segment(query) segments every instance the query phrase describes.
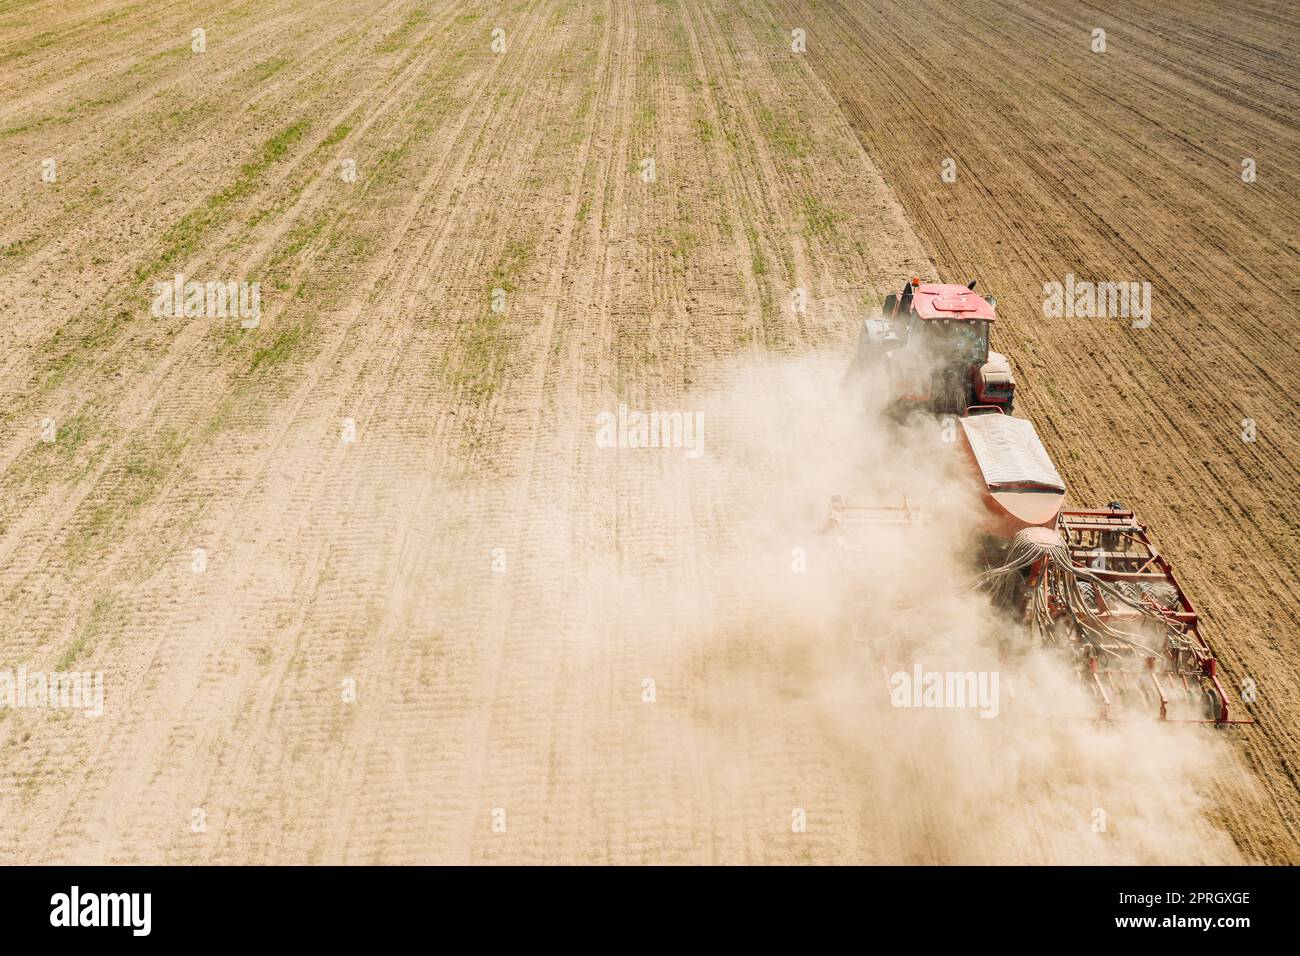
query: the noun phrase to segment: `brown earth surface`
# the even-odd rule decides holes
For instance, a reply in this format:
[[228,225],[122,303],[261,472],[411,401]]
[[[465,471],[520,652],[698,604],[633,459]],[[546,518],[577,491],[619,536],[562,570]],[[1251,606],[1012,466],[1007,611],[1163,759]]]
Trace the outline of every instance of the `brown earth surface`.
[[[1297,862],[1300,858],[1300,437],[1295,424],[1300,350],[1286,313],[1298,276],[1300,16],[1291,5],[993,3],[671,0],[138,2],[0,0],[0,670],[104,672],[105,714],[0,708],[0,860],[13,863],[822,862]],[[1081,506],[1122,499],[1147,519],[1196,605],[1232,688],[1256,681],[1255,727],[1179,734],[1146,724],[1115,732],[1033,724],[1013,731],[910,729],[870,696],[830,618],[837,595],[824,576],[791,583],[790,559],[843,474],[833,380],[868,309],[910,274],[978,282],[1000,300],[995,342],[1017,367],[1021,401]],[[593,416],[618,407],[709,410],[704,458],[598,447]],[[1151,327],[1119,319],[1044,318],[1042,286],[1066,277],[1152,283]],[[152,285],[174,276],[262,283],[262,321],[151,316]],[[1091,52],[1093,27],[1106,29],[1107,52]],[[1093,833],[1098,806],[1114,825]]]

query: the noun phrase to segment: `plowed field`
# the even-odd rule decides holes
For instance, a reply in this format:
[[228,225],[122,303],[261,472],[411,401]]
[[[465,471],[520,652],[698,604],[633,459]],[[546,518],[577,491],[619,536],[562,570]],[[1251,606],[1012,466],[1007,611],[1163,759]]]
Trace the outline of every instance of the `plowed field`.
[[[1300,268],[1300,15],[1291,4],[1142,3],[652,0],[140,2],[0,0],[0,671],[103,672],[103,716],[53,708],[0,708],[0,860],[13,863],[824,862],[1300,862],[1300,345],[1291,316]],[[1018,413],[1033,420],[1078,506],[1120,499],[1143,515],[1197,608],[1234,693],[1254,681],[1248,728],[988,731],[906,730],[875,698],[879,682],[836,631],[833,587],[818,573],[791,581],[791,550],[809,547],[853,434],[834,385],[862,317],[911,274],[978,284],[999,298],[994,342],[1018,370]],[[704,413],[703,450],[602,448],[595,417],[623,406]],[[1043,283],[1078,279],[1151,283],[1153,319],[1045,317]],[[178,274],[197,282],[259,283],[258,319],[152,314],[153,299]]]

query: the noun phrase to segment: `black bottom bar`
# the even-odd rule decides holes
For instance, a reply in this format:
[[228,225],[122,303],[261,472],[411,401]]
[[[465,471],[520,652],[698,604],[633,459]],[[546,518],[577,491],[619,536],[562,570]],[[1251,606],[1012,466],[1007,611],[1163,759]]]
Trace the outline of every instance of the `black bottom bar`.
[[46,943],[76,934],[79,942],[159,940],[211,944],[277,941],[339,945],[398,941],[419,932],[432,943],[468,938],[490,943],[518,933],[538,946],[582,938],[594,942],[650,940],[672,946],[716,938],[730,949],[749,937],[770,946],[781,935],[806,945],[816,937],[883,940],[903,933],[925,947],[948,940],[997,945],[1010,940],[1174,939],[1195,933],[1218,944],[1244,941],[1257,929],[1278,934],[1295,921],[1296,871],[1277,868],[840,868],[789,870],[624,869],[616,873],[436,868],[129,868],[12,868],[1,872],[0,905],[7,944],[36,936]]

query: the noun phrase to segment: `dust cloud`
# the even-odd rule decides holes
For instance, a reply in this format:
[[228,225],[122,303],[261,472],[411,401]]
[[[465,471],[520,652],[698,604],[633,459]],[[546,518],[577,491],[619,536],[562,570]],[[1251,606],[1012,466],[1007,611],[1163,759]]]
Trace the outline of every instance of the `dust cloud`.
[[[658,563],[643,567],[626,555],[605,594],[638,594],[638,607],[653,607],[654,626],[689,633],[695,678],[709,685],[678,729],[684,748],[711,755],[713,773],[727,792],[797,780],[806,759],[838,802],[837,824],[865,862],[959,864],[1126,864],[1236,862],[1237,848],[1209,822],[1206,784],[1226,749],[1211,728],[1157,724],[1152,714],[1103,726],[1092,718],[1096,707],[1063,662],[1045,652],[1017,654],[1011,671],[998,653],[999,640],[1023,648],[1030,637],[992,609],[985,594],[962,589],[976,573],[978,490],[949,431],[931,417],[889,422],[867,389],[846,380],[844,357],[841,353],[735,361],[713,372],[709,385],[676,405],[703,412],[703,455],[696,461],[646,450],[625,457],[619,467],[646,470],[635,484],[658,495]],[[894,706],[921,701],[904,688],[918,670],[979,675],[995,696],[993,709]],[[837,494],[851,504],[921,507],[928,517],[913,525],[879,525],[841,536],[828,529],[828,503]],[[795,727],[761,759],[728,752],[741,738],[735,725],[749,726],[748,740]]]

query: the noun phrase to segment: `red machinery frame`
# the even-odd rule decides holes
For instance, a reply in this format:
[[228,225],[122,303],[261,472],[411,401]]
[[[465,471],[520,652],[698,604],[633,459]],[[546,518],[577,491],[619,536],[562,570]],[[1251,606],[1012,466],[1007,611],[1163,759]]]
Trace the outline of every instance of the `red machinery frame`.
[[[1160,719],[1215,724],[1251,724],[1253,719],[1231,719],[1227,695],[1219,679],[1217,661],[1207,641],[1200,635],[1198,614],[1175,577],[1171,564],[1160,554],[1148,536],[1146,525],[1138,521],[1133,511],[1116,508],[1061,511],[1058,529],[1068,546],[1072,563],[1107,583],[1158,584],[1171,588],[1179,606],[1162,607],[1151,601],[1149,605],[1190,638],[1186,649],[1167,641],[1160,657],[1149,656],[1141,663],[1133,659],[1133,649],[1116,646],[1110,649],[1140,666],[1128,669],[1103,667],[1094,655],[1088,662],[1094,688],[1102,702],[1102,717],[1107,718],[1120,681],[1131,681],[1144,663],[1146,679],[1160,701]],[[1211,688],[1217,696],[1217,713],[1213,719],[1172,718],[1168,715],[1170,695],[1179,694],[1190,698]],[[1097,618],[1108,623],[1118,623],[1119,609],[1108,605],[1104,591],[1095,591]]]

